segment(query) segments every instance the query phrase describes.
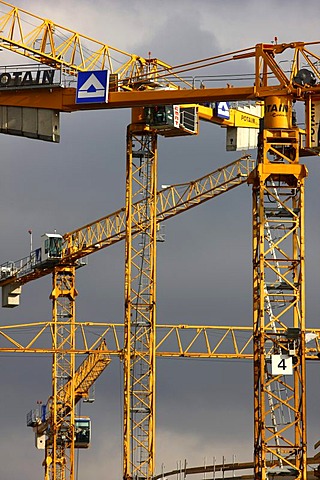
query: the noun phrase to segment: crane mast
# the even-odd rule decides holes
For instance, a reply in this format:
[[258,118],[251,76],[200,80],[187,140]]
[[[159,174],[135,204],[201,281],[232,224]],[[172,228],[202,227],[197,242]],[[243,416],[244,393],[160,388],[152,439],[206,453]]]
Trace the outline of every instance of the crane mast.
[[[306,166],[299,164],[299,130],[292,126],[292,117],[291,104],[281,98],[271,97],[266,105],[276,105],[277,111],[282,113],[276,116],[266,114],[264,129],[261,133],[257,168],[250,175],[249,181],[253,186],[253,323],[254,345],[254,443],[255,477],[264,479],[280,466],[297,478],[305,480],[307,476],[306,415],[305,369],[306,352],[305,345],[304,224],[304,180],[307,174]],[[267,403],[270,395],[276,400],[278,408],[285,407],[292,413],[291,421],[282,426],[280,432],[276,431],[272,422],[273,411]],[[270,247],[269,229],[276,239]],[[271,306],[273,314],[271,319],[266,315]],[[283,396],[278,395],[280,391],[286,391]],[[271,352],[267,355],[267,345]]]
[[[75,373],[75,328],[75,300],[77,293],[75,286],[75,266],[55,266],[52,278],[52,291],[51,295],[52,303],[53,335],[53,342],[58,352],[53,354],[52,371],[52,401],[50,406],[51,432],[46,442],[45,463],[45,480],[53,479],[58,480],[75,479],[74,464],[75,432],[75,387],[74,383]],[[64,388],[67,384],[72,394],[66,397]]]
[[[155,406],[155,343],[156,321],[156,216],[157,194],[157,134],[140,125],[133,124],[128,127],[127,134],[126,214],[126,219],[125,306],[124,374],[124,479],[152,478],[154,470]],[[136,199],[142,199],[139,219],[133,215],[133,205]]]

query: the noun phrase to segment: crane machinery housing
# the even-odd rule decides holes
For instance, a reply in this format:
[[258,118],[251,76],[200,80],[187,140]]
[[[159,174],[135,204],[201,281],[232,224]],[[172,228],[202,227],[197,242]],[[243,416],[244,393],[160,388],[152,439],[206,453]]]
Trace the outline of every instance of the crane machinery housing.
[[[145,59],[110,47],[1,1],[7,11],[0,19],[0,45],[77,80],[77,84],[39,85],[40,79],[53,80],[54,74],[4,72],[0,98],[3,122],[1,131],[57,141],[57,113],[99,109],[132,108],[132,121],[127,130],[126,209],[112,218],[125,220],[125,303],[124,337],[121,352],[124,370],[123,393],[123,479],[153,479],[155,466],[156,290],[156,250],[159,195],[157,191],[157,135],[172,136],[198,133],[198,119],[206,120],[235,128],[250,126],[257,121],[249,112],[239,117],[221,118],[217,113],[222,103],[227,111],[227,102],[252,101],[263,102],[264,116],[259,132],[257,164],[247,177],[253,192],[252,222],[253,226],[253,322],[252,335],[254,374],[253,390],[254,404],[254,478],[263,480],[280,472],[292,478],[306,480],[308,473],[306,425],[306,346],[305,285],[304,182],[308,171],[300,161],[300,157],[320,154],[319,123],[320,99],[319,42],[280,44],[258,44],[254,47],[174,67],[156,59]],[[17,306],[21,285],[48,273],[52,273],[52,391],[48,418],[31,414],[29,423],[45,443],[45,480],[74,480],[74,452],[77,442],[75,409],[79,371],[76,367],[75,273],[78,258],[101,248],[99,242],[88,241],[90,225],[63,236],[46,233],[42,248],[33,252],[21,266],[14,262],[1,265],[1,282],[5,306]],[[181,74],[194,69],[241,61],[249,60],[245,65],[253,68],[250,85],[207,87],[203,81],[198,85],[186,81]],[[49,112],[45,122],[51,127],[45,131],[25,125],[24,119],[31,115],[35,124],[42,110]],[[106,78],[104,101],[93,102],[90,94],[92,82],[95,86]],[[305,105],[303,129],[297,125],[293,111],[295,101]],[[12,129],[6,126],[9,115],[18,116],[20,125]],[[290,60],[290,70],[284,71],[280,64],[284,58]],[[234,129],[229,136],[231,150],[237,142]],[[82,101],[81,88],[91,97],[87,103]],[[112,65],[115,57],[122,58],[118,70]],[[22,20],[25,16],[31,20],[25,32]],[[105,247],[112,237],[104,230]],[[88,364],[95,351],[87,348]],[[99,351],[97,358],[105,358],[106,352]],[[95,228],[106,220],[94,222]],[[94,72],[108,72],[102,77]],[[87,41],[91,50],[82,47]]]

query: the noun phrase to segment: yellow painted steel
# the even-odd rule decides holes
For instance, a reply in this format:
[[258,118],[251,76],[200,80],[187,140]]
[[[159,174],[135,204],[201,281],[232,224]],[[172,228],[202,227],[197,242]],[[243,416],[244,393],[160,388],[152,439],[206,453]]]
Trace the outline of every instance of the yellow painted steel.
[[[59,404],[58,409],[68,409],[67,414],[70,409],[69,406],[73,404],[73,396],[75,405],[83,398],[88,398],[90,389],[111,361],[111,357],[107,351],[107,347],[104,339],[102,339],[97,347],[90,349],[84,360],[75,371],[74,376],[64,383],[62,385],[57,396],[59,399],[63,399],[63,404]],[[34,431],[38,434],[45,434],[50,430],[52,419],[51,421],[50,415],[47,419],[43,419],[34,427]],[[83,354],[84,352],[76,348],[73,353],[75,354]],[[55,323],[51,322],[50,331],[55,331]],[[54,353],[62,354],[62,349],[58,349]],[[48,403],[52,405],[52,396]],[[75,325],[75,334],[77,329]]]
[[[249,181],[253,186],[253,292],[254,398],[254,442],[255,478],[267,479],[278,466],[292,469],[295,478],[306,480],[307,470],[305,366],[306,357],[305,338],[304,211],[304,179],[307,174],[306,167],[299,164],[299,133],[297,129],[286,129],[265,130],[262,135],[257,168],[250,176]],[[284,360],[279,360],[278,371],[274,372],[272,362],[276,355],[282,355]],[[292,362],[293,373],[286,374],[286,362]],[[285,410],[287,418],[280,418],[279,412]]]
[[[158,191],[156,197],[156,221],[159,223],[224,193],[246,182],[254,167],[254,160],[248,155],[244,155],[235,161],[217,169],[210,173],[190,182],[175,184]],[[64,235],[62,261],[72,258],[77,259],[92,253],[100,249],[124,239],[126,222],[125,208],[123,208],[111,214]],[[135,233],[139,232],[141,225],[145,222],[144,213],[144,202],[139,197],[132,205],[132,228]]]
[[[77,111],[141,107],[148,105],[163,105],[203,103],[209,101],[226,101],[256,99],[254,87],[234,87],[230,92],[223,88],[189,89],[126,91],[109,92],[108,103],[86,104],[76,104],[76,89],[71,87],[49,87],[51,88],[42,87],[40,93],[40,89],[16,90],[14,96],[8,90],[0,90],[0,105],[9,106],[15,106],[35,108],[45,108],[55,110],[62,112],[73,112]],[[284,88],[279,88],[278,93],[285,94]],[[316,91],[320,93],[320,87],[315,87]]]
[[[124,479],[152,479],[154,472],[155,436],[155,344],[156,322],[156,237],[157,175],[157,134],[140,126],[130,125],[127,131],[126,208],[126,236],[125,291],[124,359],[124,441],[123,464]],[[140,214],[138,220],[134,215],[133,205],[136,198],[142,199]]]
[[77,293],[75,286],[75,266],[56,266],[53,273],[52,290],[51,296],[52,302],[53,337],[53,345],[58,351],[53,354],[52,371],[52,396],[50,400],[50,427],[46,441],[44,466],[45,466],[45,480],[74,480],[75,476],[74,465],[75,425],[75,323],[75,300]]
[[156,59],[147,59],[137,55],[131,54],[119,49],[115,48],[57,24],[48,19],[42,18],[1,0],[0,5],[5,13],[0,17],[1,43],[2,47],[13,51],[22,55],[50,66],[73,74],[78,71],[108,69],[120,79],[125,79],[125,87],[130,89],[131,80],[142,75],[150,80],[156,78],[157,70],[171,68],[168,64]]
[[[224,126],[228,126],[244,128],[252,128],[259,129],[261,117],[264,115],[259,116],[258,114],[254,115],[254,114],[247,111],[239,110],[235,108],[230,108],[229,113],[229,119],[218,117],[211,107],[201,105],[197,105],[199,119]],[[260,105],[261,111],[263,110],[263,105]]]
[[[157,324],[156,331],[156,357],[188,358],[253,360],[253,331],[252,326],[244,326],[182,325],[167,325]],[[2,326],[0,330],[1,344],[0,353],[42,354],[46,355],[60,352],[60,349],[52,348],[52,341],[48,346],[48,341],[53,331],[53,323],[48,321],[24,324]],[[99,345],[102,339],[106,340],[108,346],[102,349],[100,361],[106,356],[123,358],[123,340],[124,324],[112,324],[101,322],[77,322],[75,328],[77,335],[77,346],[73,352],[78,355],[91,355],[95,356],[99,350]],[[320,329],[306,329],[306,335],[312,335],[312,339],[306,345],[306,360],[319,362],[320,346]],[[31,328],[36,332],[31,340],[21,343],[21,339]],[[79,396],[82,391],[81,385],[77,386],[78,382],[75,380],[76,397],[79,388]],[[278,328],[278,334],[284,334],[285,329]],[[95,342],[90,338],[93,331],[95,332]],[[266,354],[271,354],[270,348]],[[78,376],[77,370],[75,376],[76,380]],[[218,320],[212,319],[212,323]],[[18,334],[16,339],[14,333]]]
[[64,391],[64,395],[68,402],[73,395],[75,404],[82,398],[87,398],[89,394],[90,389],[111,361],[110,355],[107,352],[107,348],[105,340],[103,338],[97,348],[89,350],[90,352],[79,366],[75,372],[73,378],[68,381],[63,387]]
[[292,128],[292,102],[290,98],[284,97],[271,96],[266,98],[265,102],[264,111],[264,128],[271,129],[273,128],[278,129],[287,129]]

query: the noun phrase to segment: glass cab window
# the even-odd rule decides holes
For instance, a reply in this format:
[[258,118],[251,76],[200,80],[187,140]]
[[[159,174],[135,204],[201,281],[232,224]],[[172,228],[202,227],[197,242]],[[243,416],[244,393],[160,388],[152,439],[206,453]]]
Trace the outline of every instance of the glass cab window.
[[47,258],[61,258],[62,250],[62,238],[61,238],[50,237],[45,240],[45,253],[47,256]]
[[75,420],[75,447],[78,448],[88,448],[90,443],[90,429],[91,425],[90,419],[86,418],[79,418]]

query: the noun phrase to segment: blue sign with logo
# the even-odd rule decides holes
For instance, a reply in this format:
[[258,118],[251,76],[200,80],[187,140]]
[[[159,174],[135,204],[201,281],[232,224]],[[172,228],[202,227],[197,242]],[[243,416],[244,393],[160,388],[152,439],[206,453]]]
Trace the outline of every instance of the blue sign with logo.
[[78,72],[77,82],[76,101],[77,104],[84,103],[107,103],[108,101],[109,80],[110,72],[109,70],[103,70],[99,71],[94,71]]
[[228,119],[230,118],[230,111],[229,113],[230,106],[229,102],[217,102],[215,105],[216,109],[216,113],[219,118]]

